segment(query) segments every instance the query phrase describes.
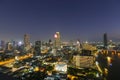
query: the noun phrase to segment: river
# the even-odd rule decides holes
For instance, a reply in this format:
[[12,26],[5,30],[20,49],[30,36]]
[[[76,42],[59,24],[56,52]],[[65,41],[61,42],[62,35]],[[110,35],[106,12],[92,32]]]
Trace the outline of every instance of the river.
[[120,80],[120,53],[114,54],[110,53],[109,55],[107,54],[108,55],[101,53],[99,53],[97,58],[97,62],[98,61],[101,68],[103,72],[104,74],[105,72],[106,79],[109,80]]

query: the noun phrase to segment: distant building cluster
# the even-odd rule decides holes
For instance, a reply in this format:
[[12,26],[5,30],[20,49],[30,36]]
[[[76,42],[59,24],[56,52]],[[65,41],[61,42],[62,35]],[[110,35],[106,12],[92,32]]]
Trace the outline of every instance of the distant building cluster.
[[66,49],[71,49],[76,51],[81,52],[81,50],[89,50],[93,51],[98,49],[96,48],[103,49],[110,49],[112,50],[113,48],[116,49],[115,46],[116,48],[116,43],[111,40],[109,41],[108,42],[107,33],[104,33],[103,36],[103,42],[86,42],[88,41],[83,42],[79,40],[73,41],[71,40],[67,42],[63,42],[61,37],[60,32],[56,32],[54,35],[53,40],[49,39],[49,41],[47,42],[39,40],[37,40],[33,43],[31,43],[30,39],[31,41],[31,39],[29,34],[25,34],[24,37],[23,41],[17,41],[19,42],[12,40],[8,42],[6,42],[3,40],[0,41],[0,52],[10,52],[14,51],[15,52],[16,50],[23,53],[29,53],[31,52],[35,54],[35,55],[39,55],[47,53],[50,53],[55,56],[58,55],[59,55],[59,50],[65,49],[68,50]]

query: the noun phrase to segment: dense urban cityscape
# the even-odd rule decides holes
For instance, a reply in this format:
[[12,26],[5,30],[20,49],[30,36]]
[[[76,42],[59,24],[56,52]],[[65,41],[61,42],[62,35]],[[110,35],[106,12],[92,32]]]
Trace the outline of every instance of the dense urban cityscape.
[[0,0],[0,80],[119,80],[120,78],[120,22],[119,24],[120,18],[120,0]]
[[76,42],[71,41],[71,40],[68,42],[62,42],[60,32],[56,32],[53,37],[54,37],[54,40],[49,39],[48,42],[46,42],[38,40],[33,44],[30,42],[30,38],[31,39],[29,34],[25,34],[23,40],[23,42],[12,41],[6,42],[2,40],[0,43],[0,73],[4,75],[6,77],[2,77],[0,78],[1,80],[5,80],[8,78],[12,80],[107,80],[107,79],[110,73],[109,70],[110,66],[111,67],[114,60],[113,56],[117,56],[120,57],[120,51],[119,53],[120,46],[111,40],[108,40],[107,35],[107,33],[104,33],[102,42],[87,42],[89,41],[81,42],[80,40],[76,40]]

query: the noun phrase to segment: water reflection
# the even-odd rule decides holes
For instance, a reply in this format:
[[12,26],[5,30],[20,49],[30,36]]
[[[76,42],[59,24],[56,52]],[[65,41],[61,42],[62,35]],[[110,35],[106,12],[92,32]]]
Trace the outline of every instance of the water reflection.
[[101,69],[102,70],[104,75],[107,79],[108,80],[115,80],[117,77],[119,80],[120,76],[119,74],[120,74],[119,68],[120,70],[120,53],[113,53],[103,54],[101,51],[100,53],[99,51],[98,56],[96,59],[99,63],[99,65]]
[[112,66],[112,58],[108,56],[107,59],[108,66]]

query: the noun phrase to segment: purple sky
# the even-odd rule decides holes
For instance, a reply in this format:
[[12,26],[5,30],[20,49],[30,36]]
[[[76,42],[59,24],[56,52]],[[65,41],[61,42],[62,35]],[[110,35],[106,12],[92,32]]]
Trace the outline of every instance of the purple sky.
[[108,33],[109,39],[118,40],[120,40],[120,1],[118,0],[117,1],[113,0],[0,0],[0,40],[9,40],[14,39],[16,40],[23,39],[23,35],[26,33],[30,34],[31,38],[31,40],[47,40],[51,38],[52,39],[55,32],[58,31],[61,33],[62,39],[63,40],[74,40],[78,39],[91,41],[96,40],[101,40],[104,32]]

